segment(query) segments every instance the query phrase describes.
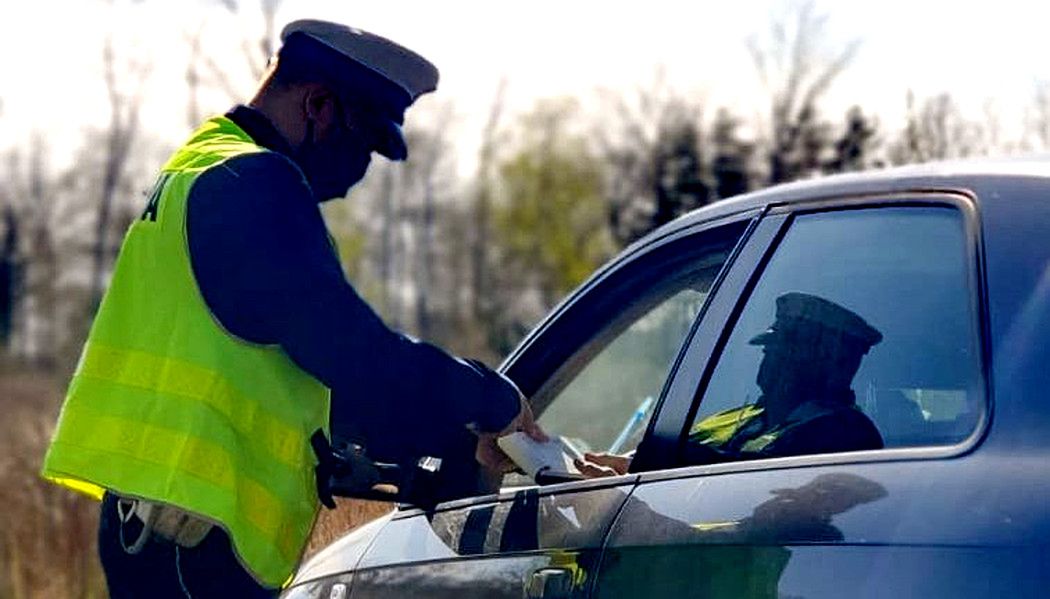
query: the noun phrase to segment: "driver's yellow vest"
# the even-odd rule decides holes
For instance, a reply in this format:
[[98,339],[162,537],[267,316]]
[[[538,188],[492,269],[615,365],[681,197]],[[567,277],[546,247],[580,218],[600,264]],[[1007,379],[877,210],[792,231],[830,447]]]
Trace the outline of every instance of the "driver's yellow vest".
[[[702,420],[691,428],[688,438],[689,442],[720,448],[726,444],[750,423],[764,412],[764,408],[751,404],[737,408],[729,409],[715,414]],[[784,435],[817,418],[834,413],[836,409],[858,409],[854,406],[829,407],[818,402],[805,402],[789,416],[788,421],[770,429],[763,430],[761,434],[748,439],[738,446],[741,453],[761,453],[768,450],[771,445]]]
[[224,527],[240,560],[261,583],[275,588],[289,580],[307,542],[318,508],[309,436],[319,428],[327,431],[328,391],[323,385],[296,366],[279,347],[250,344],[227,333],[211,314],[200,293],[191,268],[186,238],[187,194],[201,173],[235,156],[262,151],[245,132],[224,116],[208,120],[163,168],[144,213],[127,231],[109,288],[103,300],[74,375],[43,468],[44,478],[100,498],[104,491],[176,505]]
[[742,428],[763,412],[762,408],[750,404],[737,408],[729,409],[715,414],[702,420],[692,427],[688,438],[690,442],[718,447],[728,442],[738,430]]

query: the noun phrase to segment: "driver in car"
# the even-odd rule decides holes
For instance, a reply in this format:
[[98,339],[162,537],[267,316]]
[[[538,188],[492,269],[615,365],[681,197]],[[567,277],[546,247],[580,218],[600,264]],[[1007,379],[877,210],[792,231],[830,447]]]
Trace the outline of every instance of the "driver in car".
[[[755,403],[719,412],[700,421],[691,428],[684,452],[684,463],[695,465],[764,458],[879,449],[883,447],[882,437],[873,422],[857,407],[851,385],[863,358],[873,346],[882,340],[882,334],[854,312],[818,296],[791,291],[777,298],[775,320],[768,329],[751,339],[749,343],[762,347],[763,356],[756,379],[762,394]],[[588,453],[574,464],[586,477],[623,475],[628,471],[633,454]]]

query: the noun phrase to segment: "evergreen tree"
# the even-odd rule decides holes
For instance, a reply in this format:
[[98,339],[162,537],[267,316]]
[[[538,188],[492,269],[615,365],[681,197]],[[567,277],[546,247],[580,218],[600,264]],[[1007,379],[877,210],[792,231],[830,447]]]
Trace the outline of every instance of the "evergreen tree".
[[847,113],[845,128],[841,136],[834,143],[834,157],[828,165],[828,170],[832,172],[848,172],[862,170],[867,167],[870,161],[869,155],[876,138],[877,127],[874,119],[867,117],[859,106],[852,106]]
[[9,341],[11,332],[15,298],[17,290],[19,265],[17,259],[18,240],[17,235],[17,222],[13,209],[8,205],[4,212],[3,225],[3,234],[0,238],[0,345],[5,344]]
[[704,175],[704,166],[700,150],[701,135],[697,125],[690,121],[681,121],[666,129],[661,135],[653,158],[654,166],[653,189],[655,200],[655,210],[645,228],[651,230],[674,219],[687,212],[709,202],[709,188]]
[[826,121],[821,119],[814,106],[810,105],[805,108],[799,116],[798,126],[798,143],[793,163],[794,173],[793,179],[809,177],[824,173],[828,164],[834,160],[830,157],[833,151],[832,132],[832,126]]
[[749,165],[754,148],[753,144],[740,140],[738,134],[739,120],[726,109],[719,109],[712,126],[711,141],[713,156],[711,162],[711,173],[714,187],[713,192],[716,199],[722,199],[745,193],[750,189],[750,170]]

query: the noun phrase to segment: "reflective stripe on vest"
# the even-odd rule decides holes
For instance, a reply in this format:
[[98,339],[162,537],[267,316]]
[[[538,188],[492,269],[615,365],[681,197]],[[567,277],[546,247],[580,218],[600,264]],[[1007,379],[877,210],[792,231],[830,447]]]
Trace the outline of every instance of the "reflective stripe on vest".
[[278,347],[251,344],[224,332],[204,303],[193,276],[185,236],[186,205],[190,188],[203,171],[237,155],[264,151],[230,120],[221,116],[207,121],[164,167],[143,216],[131,225],[124,240],[109,288],[94,321],[44,463],[43,476],[60,484],[101,498],[104,488],[124,495],[173,504],[223,526],[243,564],[262,583],[275,588],[288,581],[307,542],[318,507],[313,472],[315,460],[308,438],[318,427],[327,430],[328,392],[321,384],[297,367]]
[[808,401],[803,403],[790,413],[786,421],[777,427],[770,431],[747,441],[741,446],[741,451],[747,453],[759,453],[765,451],[772,444],[782,437],[800,426],[805,425],[819,418],[834,414],[840,410],[860,410],[854,406],[849,406],[842,404],[827,404],[822,402]]
[[[750,404],[744,406],[723,411],[702,420],[691,429],[689,437],[690,442],[709,445],[719,448],[728,442],[764,411],[762,407]],[[836,409],[846,409],[845,406],[829,406],[819,402],[805,402],[789,414],[785,422],[771,430],[746,441],[739,445],[739,453],[761,453],[785,434],[800,426],[818,418],[834,413]]]
[[715,414],[704,419],[692,427],[689,436],[689,442],[718,447],[729,441],[736,432],[757,416],[763,412],[763,408],[749,404],[741,407],[729,409]]

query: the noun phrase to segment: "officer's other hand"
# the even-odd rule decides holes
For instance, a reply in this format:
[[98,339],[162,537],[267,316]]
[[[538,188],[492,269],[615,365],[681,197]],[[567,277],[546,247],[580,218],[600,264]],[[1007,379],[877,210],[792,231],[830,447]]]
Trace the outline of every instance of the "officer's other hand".
[[632,461],[629,456],[601,453],[585,452],[584,460],[574,459],[574,465],[586,478],[593,478],[615,476],[626,474]]
[[508,472],[516,469],[516,465],[499,447],[496,441],[500,437],[517,432],[523,432],[531,438],[539,442],[548,442],[548,437],[536,422],[528,402],[523,396],[519,396],[520,402],[519,414],[499,433],[480,433],[476,453],[476,458],[481,465],[500,472]]

